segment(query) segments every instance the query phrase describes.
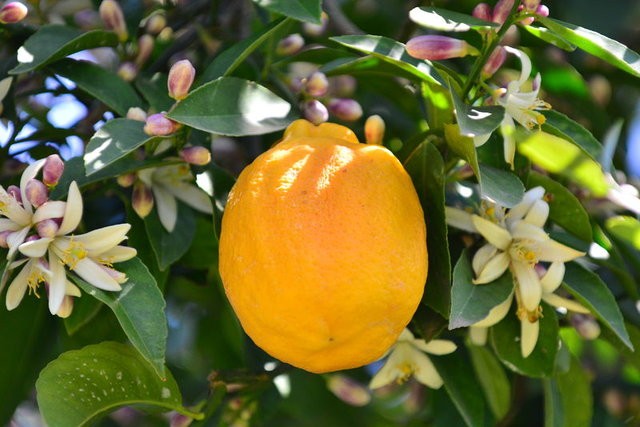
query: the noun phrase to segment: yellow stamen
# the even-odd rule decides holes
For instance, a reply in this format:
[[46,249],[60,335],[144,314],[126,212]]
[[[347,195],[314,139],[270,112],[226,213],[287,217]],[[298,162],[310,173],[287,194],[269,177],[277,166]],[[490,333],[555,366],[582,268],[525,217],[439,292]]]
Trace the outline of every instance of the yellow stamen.
[[412,375],[416,370],[413,365],[407,362],[405,362],[398,366],[400,372],[400,376],[396,380],[398,384],[402,384],[406,382]]
[[39,284],[46,282],[42,271],[36,268],[32,268],[29,275],[27,279],[28,291],[30,295],[32,294],[39,298],[38,289]]
[[87,256],[87,252],[83,244],[77,241],[71,240],[69,242],[69,247],[64,251],[64,255],[62,259],[63,263],[69,266],[69,268],[73,270],[78,262],[83,259]]

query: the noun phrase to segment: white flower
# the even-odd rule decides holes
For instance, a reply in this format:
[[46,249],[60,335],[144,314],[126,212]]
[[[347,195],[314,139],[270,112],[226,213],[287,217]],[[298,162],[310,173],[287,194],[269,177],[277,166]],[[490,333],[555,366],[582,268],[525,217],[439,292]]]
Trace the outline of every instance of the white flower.
[[[516,143],[514,135],[516,121],[528,129],[541,125],[545,122],[545,116],[535,110],[549,109],[551,105],[537,98],[541,83],[541,77],[539,73],[534,78],[531,91],[524,91],[523,87],[531,75],[531,62],[528,56],[521,50],[505,46],[506,51],[518,57],[521,62],[521,73],[519,79],[510,82],[506,88],[501,88],[495,91],[493,97],[495,103],[505,108],[505,114],[500,126],[504,144],[504,159],[512,168],[516,149]],[[489,139],[490,134],[474,136],[474,142],[476,146],[481,146]]]
[[372,379],[369,385],[371,389],[379,388],[394,382],[402,383],[408,380],[412,375],[420,382],[428,387],[436,389],[441,387],[443,383],[442,379],[429,358],[425,353],[440,355],[448,354],[454,352],[457,347],[453,342],[445,340],[432,340],[428,343],[421,339],[416,339],[409,330],[405,329],[391,349],[387,360],[382,368]]

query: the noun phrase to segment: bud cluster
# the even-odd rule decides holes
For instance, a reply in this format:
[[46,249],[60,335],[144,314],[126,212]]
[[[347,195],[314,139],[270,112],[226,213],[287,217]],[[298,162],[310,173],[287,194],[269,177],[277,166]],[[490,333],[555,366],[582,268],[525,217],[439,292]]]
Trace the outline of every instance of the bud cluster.
[[[472,13],[473,16],[479,19],[500,24],[504,24],[515,4],[515,0],[499,0],[493,8],[493,10],[487,3],[479,3],[474,9]],[[522,13],[534,13],[537,15],[545,17],[549,15],[549,10],[547,6],[541,4],[540,0],[522,0],[521,4],[518,7],[518,11]],[[520,21],[522,25],[529,25],[534,21],[534,17],[527,17]]]

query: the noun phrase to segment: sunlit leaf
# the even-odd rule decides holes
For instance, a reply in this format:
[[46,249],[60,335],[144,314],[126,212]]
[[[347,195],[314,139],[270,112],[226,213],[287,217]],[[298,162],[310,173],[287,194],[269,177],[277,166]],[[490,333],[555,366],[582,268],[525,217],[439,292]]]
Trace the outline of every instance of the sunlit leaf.
[[315,24],[320,24],[322,11],[321,4],[321,0],[251,0],[256,4],[269,10],[298,20]]
[[477,158],[476,148],[471,137],[462,135],[458,124],[444,124],[444,131],[445,139],[448,145],[454,153],[466,161],[473,170],[476,177],[480,177],[480,170]]
[[463,32],[468,31],[472,29],[477,30],[489,30],[500,26],[493,22],[486,21],[472,16],[448,10],[430,7],[416,7],[409,12],[410,19],[417,24],[424,27],[440,31]]
[[617,216],[606,219],[605,223],[605,228],[612,234],[619,239],[628,243],[635,247],[636,249],[640,250],[640,222],[635,218],[628,216]]
[[463,102],[458,95],[455,90],[451,90],[451,94],[454,104],[458,123],[461,135],[470,137],[490,134],[499,127],[504,117],[505,111],[504,107],[500,106],[487,106],[479,107],[471,106]]
[[482,194],[494,201],[498,204],[505,207],[513,207],[521,201],[524,193],[524,186],[517,176],[513,173],[486,165],[480,163],[480,181]]
[[544,41],[562,49],[571,52],[575,50],[576,46],[552,31],[544,27],[539,27],[531,25],[523,25],[519,27],[519,28]]
[[578,123],[561,113],[554,110],[550,110],[543,112],[546,120],[543,126],[543,130],[572,142],[578,146],[595,160],[599,159],[603,148],[599,141],[588,130]]

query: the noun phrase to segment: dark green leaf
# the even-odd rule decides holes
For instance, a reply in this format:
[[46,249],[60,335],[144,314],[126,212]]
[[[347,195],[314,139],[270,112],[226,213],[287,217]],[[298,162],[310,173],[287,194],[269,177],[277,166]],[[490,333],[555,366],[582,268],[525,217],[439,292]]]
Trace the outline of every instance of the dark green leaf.
[[587,242],[591,242],[592,238],[592,230],[588,215],[581,203],[567,188],[550,178],[534,171],[531,171],[528,176],[528,187],[531,188],[538,186],[542,186],[546,191],[550,208],[550,213],[549,218],[558,225],[574,235]]
[[558,321],[553,307],[542,302],[543,311],[539,321],[540,325],[538,341],[532,353],[526,358],[522,357],[520,342],[520,321],[513,310],[499,323],[491,328],[491,342],[499,359],[510,369],[519,374],[534,377],[550,377],[554,370],[556,356],[558,349]]
[[168,96],[167,79],[167,74],[157,73],[150,78],[142,77],[138,77],[135,81],[135,85],[152,109],[156,111],[168,111],[176,101]]
[[490,198],[500,205],[509,208],[514,206],[521,201],[525,190],[524,186],[517,176],[510,172],[492,167],[481,163],[480,168],[480,181],[482,194]]
[[410,11],[409,16],[413,22],[424,27],[440,31],[463,32],[471,30],[490,30],[499,26],[498,24],[453,11],[431,7],[416,7]]
[[575,50],[576,46],[552,31],[544,27],[538,27],[530,25],[523,25],[519,27],[532,35],[544,41],[562,49],[571,52]]
[[545,17],[540,16],[536,16],[536,20],[549,29],[561,37],[585,51],[637,77],[640,77],[640,55],[630,49],[626,46],[601,34],[576,25]]
[[64,323],[66,331],[69,336],[73,335],[84,326],[90,322],[100,311],[103,305],[101,302],[94,298],[84,297],[74,298],[73,312],[69,317],[64,319]]
[[595,160],[598,160],[602,151],[602,146],[598,140],[586,129],[581,125],[561,113],[554,110],[549,110],[544,113],[546,120],[542,128],[548,132],[574,143]]
[[564,288],[568,290],[576,299],[586,307],[605,325],[614,332],[617,337],[625,345],[633,350],[633,346],[624,325],[624,320],[615,299],[607,286],[598,275],[586,269],[575,262],[566,263],[566,270],[564,278]]
[[321,15],[322,11],[321,4],[321,0],[253,0],[254,3],[269,10],[295,19],[301,21],[308,22],[314,24],[321,24]]
[[195,128],[212,133],[237,136],[244,135],[256,135],[268,133],[283,129],[295,119],[291,105],[264,87],[249,81],[232,77],[221,77],[194,90],[167,115],[171,119]]
[[105,124],[93,135],[88,144],[84,156],[84,165],[87,177],[110,165],[114,162],[124,157],[139,147],[150,141],[160,139],[156,137],[150,137],[143,130],[144,124],[143,122],[122,118],[118,118],[109,121]]
[[99,47],[114,46],[118,45],[118,38],[114,33],[100,30],[86,31],[62,25],[45,25],[25,41],[24,45],[18,50],[18,58],[19,64],[8,73],[17,74],[28,72],[39,68],[77,52],[88,49]]
[[173,410],[201,419],[201,414],[192,413],[182,406],[182,398],[177,383],[168,371],[166,379],[160,379],[152,367],[131,347],[120,343],[104,342],[96,345],[91,345],[78,350],[68,351],[49,364],[41,373],[36,384],[38,405],[43,417],[50,427],[73,427],[87,425],[92,421],[120,407],[130,405],[141,405],[159,408],[166,411]]
[[504,117],[505,109],[501,106],[491,106],[477,107],[466,104],[458,95],[455,90],[451,90],[451,94],[454,104],[461,135],[469,137],[485,135],[490,134],[499,127]]
[[164,313],[165,301],[162,294],[158,288],[155,280],[146,267],[139,259],[135,258],[128,261],[116,264],[114,268],[126,274],[128,279],[122,286],[122,290],[118,292],[106,292],[96,288],[75,275],[71,276],[74,282],[85,292],[107,305],[114,313],[127,336],[131,342],[140,353],[151,365],[160,378],[165,378],[165,350],[168,331],[166,318]]
[[469,344],[468,347],[475,373],[484,392],[484,394],[495,417],[499,420],[503,418],[507,413],[510,407],[511,397],[511,385],[502,366],[490,350],[484,347]]
[[162,225],[155,208],[144,220],[145,226],[150,243],[155,254],[160,270],[165,270],[172,264],[179,259],[186,253],[190,246],[195,234],[195,218],[193,210],[181,202],[177,200],[178,212],[178,219],[173,230],[170,234]]
[[221,222],[222,216],[229,192],[235,183],[235,179],[226,171],[221,168],[212,161],[209,165],[209,173],[213,183],[213,201],[212,199],[214,210],[213,215],[215,238],[218,239],[221,231]]
[[450,287],[451,265],[447,241],[447,230],[444,211],[444,162],[437,148],[429,142],[423,142],[409,157],[405,163],[405,167],[412,179],[425,213],[425,219],[427,226],[427,239],[429,258],[429,273],[423,301],[444,317],[448,316],[450,308]]
[[126,116],[128,109],[132,107],[140,107],[142,103],[141,99],[129,84],[123,80],[116,74],[101,67],[93,63],[85,61],[77,61],[70,59],[65,59],[51,65],[50,68],[57,74],[71,80],[81,89],[102,102],[114,111],[121,116]]
[[414,58],[408,55],[403,44],[388,38],[380,36],[365,35],[363,36],[344,36],[332,37],[331,40],[358,51],[375,56],[400,68],[421,80],[434,84],[440,85],[444,85],[444,81],[428,62]]
[[466,251],[464,251],[455,266],[453,273],[453,284],[451,293],[451,313],[449,319],[449,329],[452,329],[469,326],[486,318],[492,309],[509,298],[513,291],[514,286],[512,276],[508,271],[495,281],[487,284],[477,285],[472,283],[474,273]]
[[640,222],[635,218],[628,216],[618,216],[609,218],[605,222],[605,228],[614,236],[622,241],[624,241],[635,247],[636,249],[640,250]]
[[444,129],[445,139],[448,145],[454,153],[466,161],[472,169],[477,178],[480,179],[480,170],[477,158],[476,148],[471,137],[461,135],[459,126],[456,124],[445,124]]
[[551,378],[544,380],[545,422],[545,427],[562,427],[566,426],[579,427],[591,427],[591,418],[593,411],[593,401],[589,377],[575,357],[571,357],[570,370],[564,373],[558,373]]

